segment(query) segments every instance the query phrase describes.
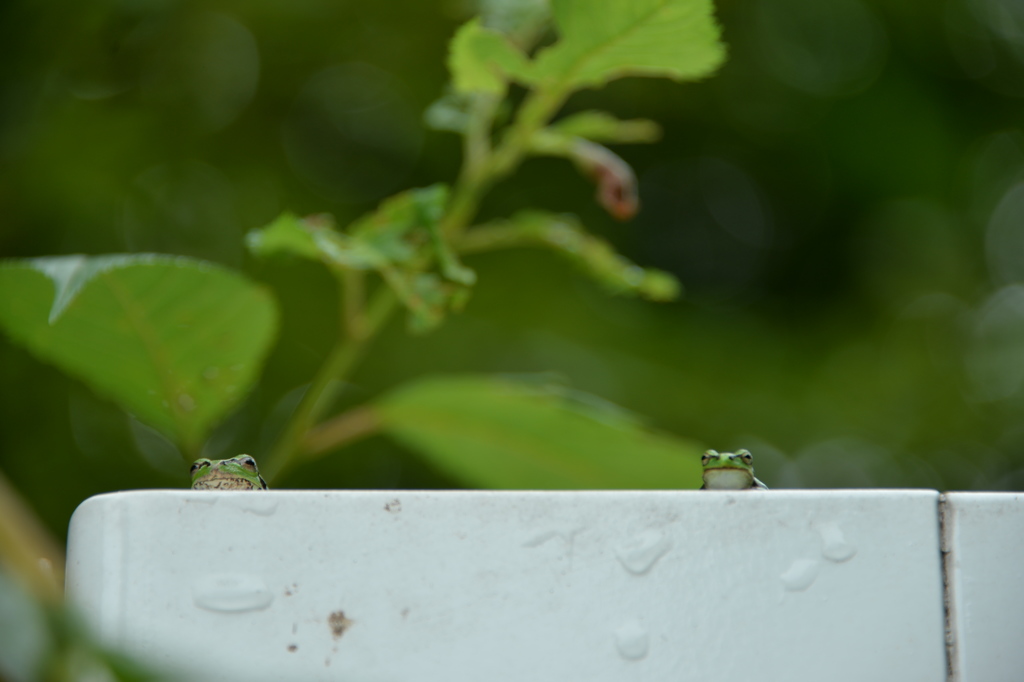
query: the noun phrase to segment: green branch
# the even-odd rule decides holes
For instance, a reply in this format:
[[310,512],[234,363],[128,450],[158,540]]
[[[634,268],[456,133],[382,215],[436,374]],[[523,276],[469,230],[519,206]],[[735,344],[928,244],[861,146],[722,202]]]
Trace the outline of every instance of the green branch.
[[[316,421],[329,401],[330,387],[347,376],[360,358],[367,343],[377,332],[392,311],[403,290],[385,270],[381,272],[390,286],[381,286],[364,315],[363,309],[363,274],[345,268],[335,272],[341,281],[341,336],[314,377],[264,468],[268,478],[273,479],[292,466],[301,454],[318,454],[370,432],[376,428],[369,419],[356,420],[342,415],[314,429]],[[534,136],[549,122],[564,102],[569,92],[568,88],[555,85],[533,91],[526,99],[497,147],[493,149],[490,140],[496,112],[501,100],[487,95],[477,97],[470,111],[470,121],[465,133],[463,166],[437,230],[438,234],[448,240],[457,240],[475,218],[481,199],[495,182],[511,173],[530,150]]]
[[362,330],[360,335],[354,336],[346,332],[333,347],[303,396],[278,443],[263,467],[266,479],[274,479],[292,466],[302,447],[307,434],[313,426],[328,402],[330,387],[348,376],[355,364],[361,357],[366,345],[379,331],[395,308],[396,297],[390,289],[382,286],[378,288],[356,327]]
[[61,548],[26,502],[21,498],[2,473],[0,473],[0,564],[37,598],[49,603],[58,602],[63,592],[65,558]]
[[482,142],[482,131],[490,132],[496,107],[473,109],[466,135],[467,158],[440,226],[441,233],[449,238],[455,238],[462,234],[474,219],[482,198],[494,183],[513,172],[531,148],[533,136],[547,124],[560,108],[569,94],[565,87],[549,87],[533,91],[520,106],[514,122],[510,125],[498,146],[492,150]]
[[305,439],[302,450],[305,458],[310,459],[375,434],[381,427],[380,418],[374,410],[367,406],[360,406],[330,419],[310,430]]

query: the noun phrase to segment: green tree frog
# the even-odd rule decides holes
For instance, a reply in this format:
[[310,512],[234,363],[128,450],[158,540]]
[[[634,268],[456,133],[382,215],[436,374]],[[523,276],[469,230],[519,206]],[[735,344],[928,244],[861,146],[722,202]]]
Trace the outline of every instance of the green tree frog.
[[267,490],[268,486],[260,475],[255,461],[251,456],[243,454],[233,458],[222,460],[198,459],[191,465],[192,489],[205,490],[209,489],[228,490]]
[[701,489],[719,490],[768,489],[766,485],[754,477],[753,458],[748,450],[742,449],[734,453],[719,453],[714,450],[709,450],[702,456],[703,476],[704,484]]

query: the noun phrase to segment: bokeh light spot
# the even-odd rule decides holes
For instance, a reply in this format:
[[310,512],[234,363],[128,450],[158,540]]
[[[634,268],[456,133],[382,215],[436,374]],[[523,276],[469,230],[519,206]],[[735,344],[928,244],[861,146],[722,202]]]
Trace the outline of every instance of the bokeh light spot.
[[822,96],[846,95],[866,88],[880,72],[885,60],[887,41],[884,28],[867,7],[857,0],[831,0],[827,4],[815,0],[761,0],[755,7],[755,18],[767,67],[776,78],[790,86],[811,94]]

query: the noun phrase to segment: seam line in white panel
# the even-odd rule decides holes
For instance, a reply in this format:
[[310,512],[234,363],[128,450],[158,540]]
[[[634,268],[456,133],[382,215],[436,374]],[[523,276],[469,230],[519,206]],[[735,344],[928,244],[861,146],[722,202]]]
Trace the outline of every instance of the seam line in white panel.
[[938,506],[938,517],[940,529],[940,547],[943,593],[943,604],[945,619],[945,642],[947,682],[960,682],[959,671],[957,620],[955,582],[955,565],[954,547],[956,546],[954,510],[945,493],[939,495]]

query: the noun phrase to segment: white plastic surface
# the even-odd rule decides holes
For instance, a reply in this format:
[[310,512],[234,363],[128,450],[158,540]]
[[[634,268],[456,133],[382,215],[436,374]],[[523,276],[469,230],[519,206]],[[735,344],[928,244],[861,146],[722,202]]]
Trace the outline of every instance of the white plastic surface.
[[149,660],[192,672],[193,679],[254,682],[287,680],[592,682],[641,680],[942,681],[946,674],[936,491],[871,491],[670,492],[142,491],[97,496],[80,505],[70,524],[68,592],[107,640],[127,645]]
[[959,682],[1021,682],[1024,678],[1024,495],[1017,493],[947,493],[946,498],[945,546],[951,551],[950,592],[953,599],[955,668],[959,673]]

